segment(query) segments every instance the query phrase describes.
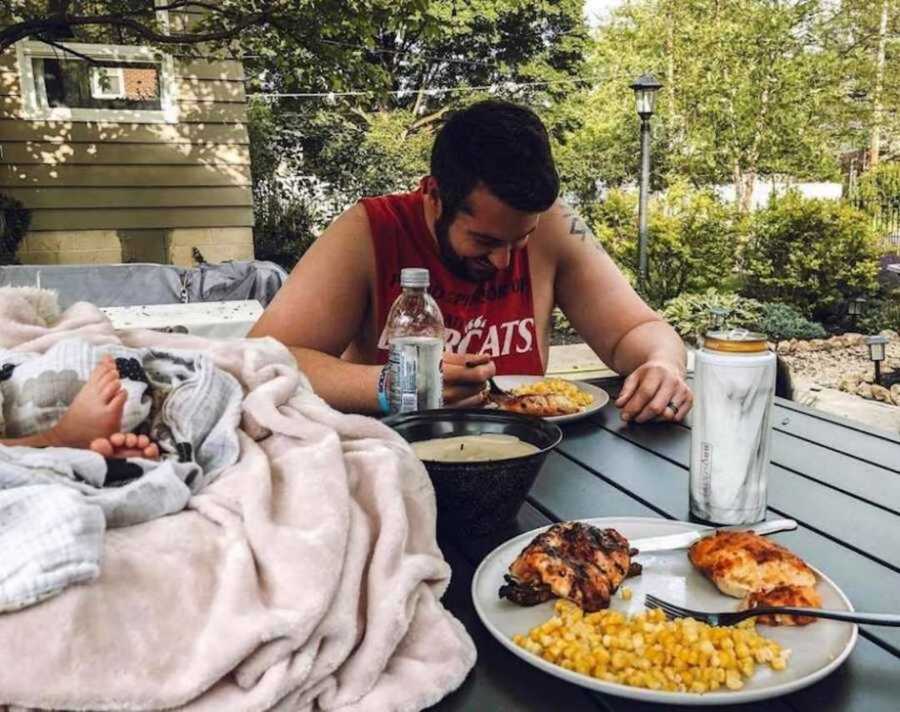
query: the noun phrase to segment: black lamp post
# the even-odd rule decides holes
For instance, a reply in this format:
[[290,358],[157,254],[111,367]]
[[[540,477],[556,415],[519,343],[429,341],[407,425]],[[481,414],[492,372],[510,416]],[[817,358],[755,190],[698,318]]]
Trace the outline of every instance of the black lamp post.
[[662,86],[651,74],[644,74],[630,85],[635,94],[637,112],[641,120],[641,176],[639,200],[639,263],[638,286],[640,291],[646,286],[647,274],[647,203],[649,196],[650,156],[650,119],[654,112],[656,93]]
[[885,359],[886,353],[886,345],[890,340],[884,336],[877,335],[866,337],[866,342],[869,352],[869,358],[873,361],[875,369],[875,383],[881,386],[881,376],[880,363]]

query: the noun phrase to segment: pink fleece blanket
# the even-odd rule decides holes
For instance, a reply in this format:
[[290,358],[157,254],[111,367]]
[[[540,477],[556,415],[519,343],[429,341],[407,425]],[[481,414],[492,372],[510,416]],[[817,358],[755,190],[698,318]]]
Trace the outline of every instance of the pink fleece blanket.
[[271,340],[212,341],[188,336],[142,331],[116,333],[105,316],[90,304],[76,304],[57,319],[40,302],[47,297],[3,288],[0,292],[0,343],[7,348],[41,352],[60,339],[78,336],[94,342],[202,351],[239,380],[245,389],[240,460],[192,501],[185,512],[107,533],[101,577],[89,585],[74,585],[55,598],[22,611],[0,615],[0,705],[43,709],[249,711],[264,710],[373,712],[423,709],[460,685],[476,660],[474,645],[463,627],[439,603],[451,573],[435,541],[435,499],[426,472],[400,437],[373,419],[339,414],[317,398],[283,346]]

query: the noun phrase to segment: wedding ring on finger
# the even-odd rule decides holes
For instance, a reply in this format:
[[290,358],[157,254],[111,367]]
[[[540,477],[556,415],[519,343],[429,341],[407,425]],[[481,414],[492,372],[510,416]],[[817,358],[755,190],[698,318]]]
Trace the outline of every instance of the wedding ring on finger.
[[677,416],[680,409],[680,407],[676,404],[671,401],[667,404],[666,408],[670,409],[672,411],[673,415],[673,416]]

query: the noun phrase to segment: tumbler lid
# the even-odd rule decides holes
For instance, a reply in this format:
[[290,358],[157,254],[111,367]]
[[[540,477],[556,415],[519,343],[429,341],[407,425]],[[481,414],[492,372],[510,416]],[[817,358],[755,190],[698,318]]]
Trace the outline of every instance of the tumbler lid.
[[712,331],[707,333],[704,342],[704,348],[715,351],[725,352],[758,353],[768,350],[768,343],[765,335],[757,332],[752,332],[742,329],[730,329],[732,330]]

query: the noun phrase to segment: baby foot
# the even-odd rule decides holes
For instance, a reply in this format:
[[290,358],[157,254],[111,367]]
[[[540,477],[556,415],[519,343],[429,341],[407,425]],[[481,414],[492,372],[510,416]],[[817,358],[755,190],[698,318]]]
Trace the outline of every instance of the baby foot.
[[111,356],[105,356],[91,374],[88,379],[60,420],[51,430],[49,436],[54,445],[65,447],[87,448],[95,439],[108,437],[120,430],[123,411],[128,393],[122,389],[116,365]]
[[154,443],[145,435],[118,432],[112,434],[108,437],[98,438],[90,443],[90,449],[107,458],[123,459],[130,458],[141,458],[153,460],[158,460],[160,456],[158,445]]

